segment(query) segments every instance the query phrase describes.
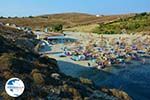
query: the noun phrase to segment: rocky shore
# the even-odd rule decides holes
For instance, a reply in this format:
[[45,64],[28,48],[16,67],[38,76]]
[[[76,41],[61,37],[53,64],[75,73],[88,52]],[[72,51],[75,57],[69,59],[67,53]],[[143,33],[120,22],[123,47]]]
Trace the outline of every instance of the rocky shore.
[[[41,56],[33,52],[32,50],[34,46],[34,45],[39,41],[34,39],[34,35],[26,33],[22,31],[15,30],[11,28],[0,26],[0,99],[9,100],[34,100],[38,99],[51,100],[131,100],[131,98],[125,93],[118,93],[111,90],[109,91],[106,89],[101,90],[100,88],[96,87],[93,83],[88,80],[84,79],[79,79],[73,78],[64,74],[60,72],[57,63],[58,62],[54,59],[49,58],[45,56]],[[25,89],[24,94],[17,98],[12,98],[7,95],[4,88],[5,84],[8,79],[13,77],[17,77],[24,81],[25,87]],[[121,94],[125,96],[118,95]]]

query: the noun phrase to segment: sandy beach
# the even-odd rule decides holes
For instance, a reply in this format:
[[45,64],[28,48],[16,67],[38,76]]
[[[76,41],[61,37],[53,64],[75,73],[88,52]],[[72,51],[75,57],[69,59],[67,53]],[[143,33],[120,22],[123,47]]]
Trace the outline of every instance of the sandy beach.
[[[97,43],[99,48],[102,45],[98,45],[104,42],[103,47],[104,48],[110,48],[106,46],[109,45],[111,49],[112,48],[117,48],[114,50],[116,50],[122,53],[122,54],[127,53],[119,50],[125,50],[123,49],[118,49],[118,45],[115,44],[116,41],[120,41],[124,43],[125,42],[127,48],[130,48],[130,46],[135,45],[133,44],[139,41],[141,42],[141,44],[144,42],[148,44],[150,41],[148,40],[146,40],[150,38],[150,36],[132,35],[125,34],[107,35],[100,35],[92,33],[71,32],[65,32],[66,35],[75,38],[79,39],[78,40],[77,42],[60,44],[56,44],[52,46],[52,50],[50,54],[48,54],[48,56],[56,59],[59,61],[71,62],[72,63],[87,67],[96,66],[96,62],[95,64],[92,60],[80,60],[78,61],[72,60],[72,56],[66,56],[65,53],[64,49],[62,48],[68,48],[72,50],[69,52],[75,51],[77,47],[81,47],[85,49],[86,50],[82,52],[84,52],[88,49],[91,53],[96,54],[94,53],[100,54],[102,54],[97,51],[92,51],[95,50],[92,45]],[[143,48],[141,47],[144,47],[140,45],[140,43],[138,44],[134,44],[140,47],[138,48],[142,50],[146,50]],[[150,47],[149,46],[145,49],[147,50],[149,50]],[[132,52],[135,52],[137,50],[132,50]],[[60,57],[61,55],[65,56],[65,57]],[[87,64],[90,63],[90,66]],[[78,51],[81,52],[83,51]],[[102,50],[101,52],[103,52]]]

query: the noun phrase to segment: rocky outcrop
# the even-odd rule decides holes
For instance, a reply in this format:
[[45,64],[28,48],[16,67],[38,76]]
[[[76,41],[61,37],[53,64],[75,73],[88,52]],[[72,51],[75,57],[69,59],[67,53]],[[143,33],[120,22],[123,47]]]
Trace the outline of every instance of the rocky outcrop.
[[8,27],[0,26],[0,30],[1,36],[3,36],[8,40],[12,42],[17,46],[23,49],[24,48],[27,50],[33,51],[33,49],[35,46],[39,41],[35,39],[37,37],[31,32],[32,33],[27,33],[21,30],[19,30],[12,28]]
[[[18,100],[35,100],[42,99],[47,100],[45,99],[52,100],[116,100],[120,99],[116,96],[110,95],[99,90],[98,90],[92,82],[88,80],[82,79],[78,79],[67,76],[59,71],[59,69],[57,65],[57,60],[53,59],[43,56],[36,54],[26,47],[21,44],[18,45],[16,42],[17,39],[15,37],[24,39],[28,39],[27,37],[23,38],[21,34],[26,34],[24,33],[20,33],[19,35],[14,33],[13,32],[13,36],[11,35],[4,35],[7,34],[11,34],[8,32],[12,31],[7,29],[7,31],[4,31],[0,30],[0,78],[0,82],[2,86],[0,86],[0,99],[9,100],[14,99],[14,98],[9,97],[6,93],[4,87],[7,80],[12,77],[17,77],[24,81],[25,87],[26,87],[24,92],[20,97],[16,98]],[[35,44],[31,42],[34,41],[34,38],[30,38],[28,38],[33,40],[29,42],[31,43],[29,44]]]
[[121,100],[132,100],[130,96],[129,98],[129,95],[123,91],[122,91],[115,89],[108,89],[105,88],[101,89],[101,90],[106,93],[116,97],[120,99]]

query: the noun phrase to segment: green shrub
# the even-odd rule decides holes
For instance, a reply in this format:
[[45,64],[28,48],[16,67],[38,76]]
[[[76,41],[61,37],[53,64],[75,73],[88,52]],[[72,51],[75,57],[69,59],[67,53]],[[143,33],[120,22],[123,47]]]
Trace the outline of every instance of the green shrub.
[[29,16],[29,18],[35,18],[33,16]]
[[56,24],[52,25],[52,31],[57,32],[59,32],[63,30],[63,25],[61,24]]

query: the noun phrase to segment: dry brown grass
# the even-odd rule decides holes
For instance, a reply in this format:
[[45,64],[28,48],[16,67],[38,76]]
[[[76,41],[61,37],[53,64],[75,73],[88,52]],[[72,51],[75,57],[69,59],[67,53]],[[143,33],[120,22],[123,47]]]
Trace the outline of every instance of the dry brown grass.
[[79,13],[63,13],[61,14],[57,14],[47,15],[39,16],[32,18],[16,18],[4,19],[0,19],[0,22],[16,24],[20,26],[29,26],[33,28],[33,29],[36,28],[41,28],[52,25],[52,24],[56,24],[58,23],[62,24],[66,27],[71,27],[83,25],[93,24],[107,22],[115,20],[121,17],[127,17],[131,15],[121,15],[105,16],[97,17],[94,15],[85,14]]
[[1,56],[0,57],[0,70],[9,70],[11,65],[11,61],[12,63],[11,59],[13,58],[13,54],[9,54],[5,53]]

